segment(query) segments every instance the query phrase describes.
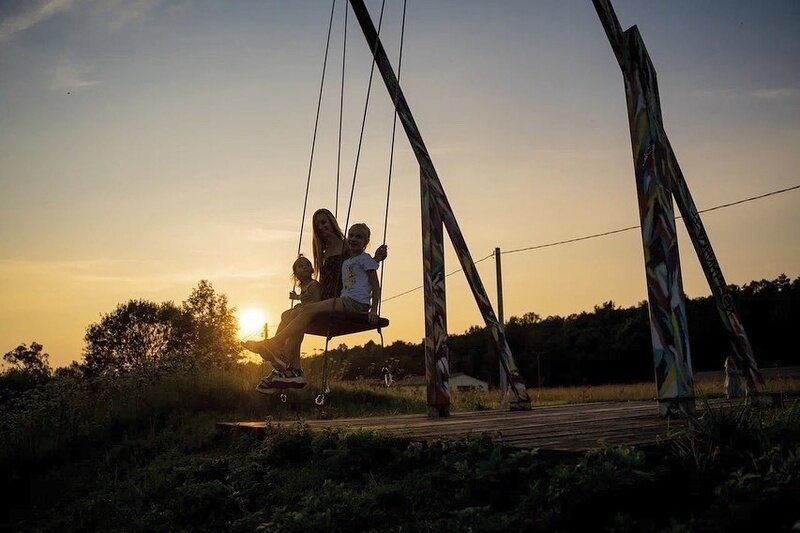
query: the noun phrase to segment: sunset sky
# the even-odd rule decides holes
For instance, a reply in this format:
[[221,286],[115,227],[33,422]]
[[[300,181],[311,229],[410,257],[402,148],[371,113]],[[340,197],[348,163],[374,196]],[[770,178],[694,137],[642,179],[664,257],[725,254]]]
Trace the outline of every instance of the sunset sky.
[[[34,341],[43,344],[54,368],[80,359],[86,327],[130,299],[183,302],[201,279],[206,279],[242,313],[264,312],[273,326],[288,303],[290,266],[296,254],[331,2],[325,0],[219,1],[201,0],[4,0],[0,5],[0,353]],[[590,0],[428,0],[408,2],[401,84],[474,258],[483,260],[497,247],[510,251],[638,225],[638,213],[622,75]],[[800,184],[800,1],[670,0],[612,0],[623,29],[637,24],[657,70],[665,127],[699,209],[704,209]],[[646,299],[641,237],[637,231],[502,256],[506,318],[532,311],[544,316],[580,312],[608,300],[627,307]],[[706,227],[728,283],[800,275],[800,189],[704,214]],[[405,136],[398,127],[389,215],[383,295],[387,299],[422,285],[418,168]],[[382,242],[392,123],[392,103],[376,72],[359,163],[350,223],[365,221],[373,230],[372,249]],[[320,206],[334,210],[344,2],[338,0],[309,198],[309,213]],[[339,219],[345,223],[371,58],[352,12],[348,24]],[[384,339],[419,342],[424,334],[421,289],[385,302],[382,314],[392,320]],[[461,273],[447,278],[449,331],[456,334],[482,321]],[[678,222],[685,289],[690,298],[710,293],[681,222]],[[396,69],[402,1],[387,0],[382,37]],[[479,270],[492,300],[496,295],[494,260],[481,261]],[[369,333],[335,339],[353,346],[378,337]],[[447,272],[460,268],[448,245]],[[380,2],[366,2],[377,25]],[[309,354],[323,345],[314,338],[303,346]],[[310,255],[310,232],[306,232],[301,250]]]

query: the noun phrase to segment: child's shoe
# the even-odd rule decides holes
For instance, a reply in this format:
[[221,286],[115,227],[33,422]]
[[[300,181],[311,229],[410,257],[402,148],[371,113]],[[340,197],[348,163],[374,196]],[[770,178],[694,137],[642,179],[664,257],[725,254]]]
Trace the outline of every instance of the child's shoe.
[[265,376],[260,380],[255,389],[258,392],[264,394],[274,394],[280,390],[274,386],[271,379],[270,380],[271,376]]
[[274,376],[271,381],[273,387],[282,388],[301,388],[307,386],[307,381],[301,369],[296,369],[288,368],[283,372],[283,376]]

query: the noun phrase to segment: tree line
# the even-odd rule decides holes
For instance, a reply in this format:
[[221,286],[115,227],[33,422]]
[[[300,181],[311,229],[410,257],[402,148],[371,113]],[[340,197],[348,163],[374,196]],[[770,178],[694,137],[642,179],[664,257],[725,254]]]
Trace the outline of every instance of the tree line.
[[[226,295],[217,294],[211,283],[203,279],[180,306],[171,302],[157,303],[144,300],[129,300],[87,328],[82,362],[53,370],[41,343],[21,344],[3,356],[7,368],[0,374],[0,400],[60,376],[84,377],[117,375],[134,371],[168,371],[174,369],[229,368],[243,360],[234,308],[229,306]],[[647,301],[625,308],[608,301],[591,310],[565,316],[554,315],[543,318],[534,311],[510,318],[504,326],[507,339],[520,371],[529,386],[551,386],[635,382],[653,380],[653,364]],[[761,367],[800,365],[800,352],[794,346],[793,332],[800,324],[800,277],[791,280],[784,274],[773,280],[753,281],[743,286],[729,285]],[[330,375],[343,380],[382,379],[384,367],[390,368],[396,379],[425,373],[423,343],[395,342],[385,348],[371,341],[362,346],[349,347],[343,343],[327,352]],[[693,370],[720,370],[724,359],[731,351],[713,296],[686,299]],[[450,373],[463,372],[496,385],[498,378],[498,361],[492,336],[485,328],[473,326],[464,333],[448,336]],[[322,369],[323,356],[315,356],[304,363],[313,373]]]
[[[589,384],[640,382],[654,379],[648,303],[644,301],[632,307],[620,307],[608,300],[589,311],[562,316],[554,315],[543,318],[534,311],[512,317],[505,323],[505,334],[518,367],[529,386],[559,386]],[[729,285],[760,367],[800,365],[800,351],[796,350],[793,334],[800,325],[800,277],[791,281],[784,273],[773,280],[753,281],[741,287]],[[422,345],[398,341],[384,348],[371,341],[362,346],[348,348],[344,343],[328,353],[330,367],[334,375],[342,379],[383,379],[382,367],[389,366],[396,380],[408,375],[424,375],[424,349]],[[692,364],[694,371],[720,370],[731,349],[714,297],[709,296],[686,299]],[[448,342],[450,373],[463,372],[493,384],[499,381],[499,367],[493,338],[485,328],[474,326],[462,334],[449,335]]]
[[229,368],[243,359],[238,337],[238,326],[234,308],[230,307],[226,296],[217,293],[209,281],[201,280],[185,301],[178,305],[170,301],[158,303],[141,299],[134,299],[119,305],[111,312],[102,315],[100,321],[87,326],[81,362],[74,362],[69,366],[53,370],[49,363],[49,354],[45,353],[40,343],[22,344],[2,356],[7,367],[0,375],[0,399],[5,399],[54,378],[111,376],[134,372],[159,372],[182,369],[205,368]]

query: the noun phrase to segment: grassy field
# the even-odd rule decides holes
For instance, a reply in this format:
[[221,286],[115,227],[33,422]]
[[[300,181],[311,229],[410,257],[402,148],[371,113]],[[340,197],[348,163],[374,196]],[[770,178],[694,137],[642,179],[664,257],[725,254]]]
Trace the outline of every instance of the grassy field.
[[[311,432],[302,419],[426,412],[424,390],[382,387],[364,383],[335,383],[332,395],[323,407],[314,405],[315,384],[294,394],[287,403],[257,394],[252,388],[265,369],[254,365],[231,372],[129,376],[100,380],[59,380],[0,406],[0,476],[8,496],[2,500],[1,531],[327,531],[671,531],[790,530],[800,518],[800,409],[793,403],[781,409],[731,408],[694,420],[690,428],[656,449],[604,448],[586,454],[555,457],[533,451],[506,449],[483,436],[451,442],[407,442],[372,433]],[[653,398],[653,384],[530,390],[535,405]],[[294,428],[275,430],[265,436],[219,433],[214,424],[221,420],[260,420],[271,417],[299,420]],[[454,393],[453,410],[499,408],[497,391]],[[800,383],[795,379],[768,383],[769,389],[796,392]],[[697,390],[719,395],[721,383],[700,384]]]
[[[655,400],[656,391],[654,383],[636,383],[632,384],[615,384],[588,386],[532,388],[527,391],[534,407],[539,406],[594,402],[645,400]],[[401,412],[425,412],[426,394],[424,387],[386,387],[381,383],[351,382],[332,382],[333,402],[337,395],[344,394],[348,396],[361,393],[365,397],[371,394],[387,395],[406,407]],[[453,410],[479,410],[504,408],[501,402],[501,395],[498,390],[481,391],[473,390],[470,391],[454,391],[451,398]],[[800,394],[800,377],[769,377],[765,379],[765,392],[779,392],[787,394]],[[700,380],[695,383],[697,397],[710,399],[724,396],[722,383],[711,380]],[[315,393],[318,389],[312,375],[309,389]],[[355,414],[341,416],[361,416]]]

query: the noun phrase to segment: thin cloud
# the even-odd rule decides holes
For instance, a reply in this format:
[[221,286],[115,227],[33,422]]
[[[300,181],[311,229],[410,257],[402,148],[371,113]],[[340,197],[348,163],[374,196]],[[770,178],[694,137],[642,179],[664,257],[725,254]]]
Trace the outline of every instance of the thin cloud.
[[24,3],[25,9],[19,13],[8,17],[0,23],[0,42],[6,42],[12,40],[17,33],[24,31],[49,18],[57,14],[71,9],[76,2],[73,0],[45,0],[41,2],[28,2]]
[[757,98],[762,99],[772,99],[791,98],[800,96],[800,90],[793,88],[777,88],[775,89],[763,89],[754,91],[753,95]]
[[232,225],[223,226],[222,233],[228,235],[232,238],[251,243],[279,243],[290,242],[298,238],[297,232],[289,230],[279,230],[256,227],[249,225],[234,224]]
[[92,0],[90,6],[94,14],[102,18],[108,26],[110,30],[115,31],[131,23],[144,18],[150,10],[154,8],[161,0]]
[[81,17],[105,27],[112,32],[143,18],[158,4],[161,0],[42,0],[25,2],[19,12],[9,16],[0,23],[0,43],[10,41],[18,34],[58,14],[70,11],[80,11]]
[[64,60],[54,67],[52,74],[52,81],[51,86],[53,90],[60,91],[64,90],[69,91],[76,91],[83,90],[96,85],[100,83],[100,80],[92,79],[91,74],[95,69],[89,65],[77,64],[68,60]]

